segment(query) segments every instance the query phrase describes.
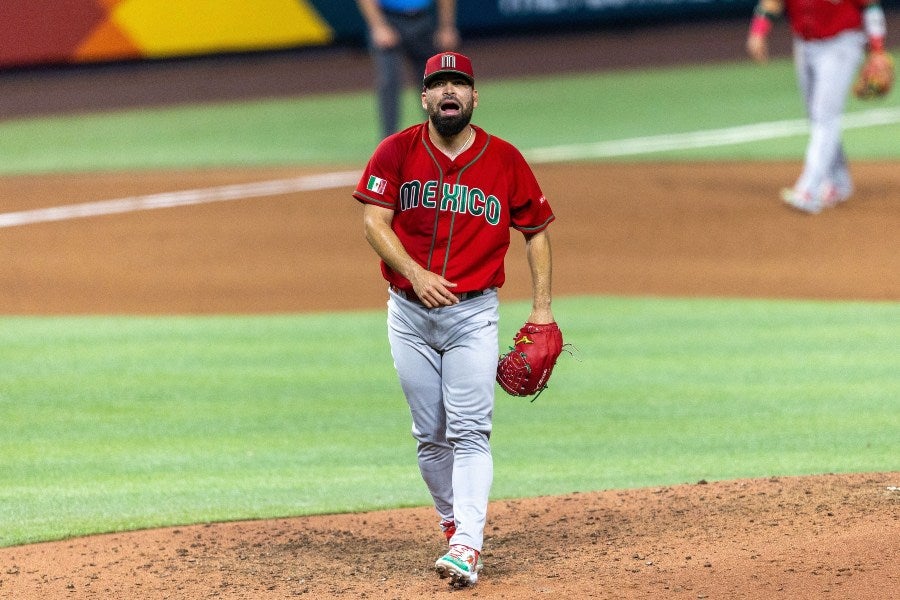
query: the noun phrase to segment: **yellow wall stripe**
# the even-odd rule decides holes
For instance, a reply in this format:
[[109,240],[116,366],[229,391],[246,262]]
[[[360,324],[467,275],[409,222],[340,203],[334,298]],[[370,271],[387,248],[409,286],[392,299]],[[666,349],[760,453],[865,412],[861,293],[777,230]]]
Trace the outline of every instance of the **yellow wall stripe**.
[[112,7],[111,19],[119,30],[138,47],[141,54],[147,57],[199,54],[211,52],[253,50],[329,43],[333,38],[333,32],[329,26],[305,0],[180,0],[176,2],[160,2],[156,0],[123,0]]

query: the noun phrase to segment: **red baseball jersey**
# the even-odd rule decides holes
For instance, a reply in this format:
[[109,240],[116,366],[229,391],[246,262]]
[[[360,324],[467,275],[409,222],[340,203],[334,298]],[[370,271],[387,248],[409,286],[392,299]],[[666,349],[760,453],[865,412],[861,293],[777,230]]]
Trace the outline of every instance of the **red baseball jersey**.
[[871,4],[873,0],[785,0],[786,13],[789,19],[792,30],[798,36],[807,40],[823,39],[832,37],[844,31],[862,28],[862,9]]
[[[505,280],[504,259],[510,243],[510,227],[525,233],[537,233],[546,228],[555,217],[532,171],[521,154],[513,145],[474,126],[475,138],[472,146],[452,161],[430,141],[427,122],[406,129],[383,140],[372,156],[353,195],[358,201],[394,210],[392,228],[411,257],[423,267],[457,284],[453,291],[459,293],[501,286]],[[412,291],[411,282],[382,262],[382,274],[390,283],[406,291]]]

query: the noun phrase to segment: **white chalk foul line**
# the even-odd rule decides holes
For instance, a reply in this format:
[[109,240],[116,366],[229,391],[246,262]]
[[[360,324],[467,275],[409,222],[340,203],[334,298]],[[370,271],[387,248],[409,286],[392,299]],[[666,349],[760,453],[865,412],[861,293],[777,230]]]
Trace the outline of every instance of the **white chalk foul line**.
[[[153,209],[226,201],[352,186],[357,183],[361,174],[358,170],[305,176],[294,178],[163,193],[0,214],[0,228]],[[808,130],[808,122],[798,119],[755,124],[718,129],[615,140],[603,142],[565,145],[532,149],[523,153],[532,163],[542,163],[628,156],[658,152],[729,145],[805,134]],[[843,129],[851,129],[900,123],[900,108],[883,108],[847,114],[843,120]]]
[[[807,134],[809,125],[805,119],[796,119],[754,124],[727,128],[633,138],[592,143],[572,144],[532,149],[524,154],[532,163],[542,163],[603,158],[610,158],[667,151],[723,146]],[[850,129],[899,123],[900,119],[900,108],[883,108],[848,114],[843,118],[843,129]]]
[[361,176],[360,171],[344,171],[304,176],[293,178],[162,193],[23,211],[0,214],[0,228],[44,222],[65,220],[181,206],[236,200],[334,188],[355,185]]

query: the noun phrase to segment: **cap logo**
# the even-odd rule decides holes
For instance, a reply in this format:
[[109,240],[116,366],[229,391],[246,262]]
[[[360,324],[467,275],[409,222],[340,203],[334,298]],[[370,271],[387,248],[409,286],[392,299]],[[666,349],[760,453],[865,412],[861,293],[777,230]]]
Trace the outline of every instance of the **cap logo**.
[[456,56],[451,54],[446,54],[441,56],[441,69],[456,69]]

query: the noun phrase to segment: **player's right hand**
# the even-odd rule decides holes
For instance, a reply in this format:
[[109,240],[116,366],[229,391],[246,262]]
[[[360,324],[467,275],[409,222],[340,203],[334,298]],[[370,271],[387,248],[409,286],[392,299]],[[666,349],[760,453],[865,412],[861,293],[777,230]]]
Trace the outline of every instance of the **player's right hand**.
[[414,291],[418,297],[427,308],[435,308],[441,306],[449,306],[459,303],[458,297],[454,295],[450,289],[456,287],[456,284],[447,280],[440,275],[424,269],[420,269],[410,280]]
[[758,63],[764,63],[768,62],[769,55],[768,48],[768,42],[765,36],[752,34],[748,36],[746,43],[746,50],[751,58]]

